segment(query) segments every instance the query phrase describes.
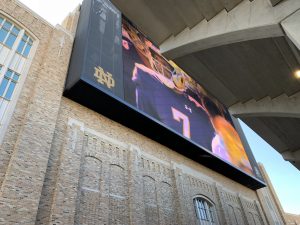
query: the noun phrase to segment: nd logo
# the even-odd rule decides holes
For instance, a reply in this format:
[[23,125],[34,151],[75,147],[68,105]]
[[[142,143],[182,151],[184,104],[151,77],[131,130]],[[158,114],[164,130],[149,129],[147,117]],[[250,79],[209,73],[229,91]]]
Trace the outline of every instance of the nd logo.
[[103,67],[102,69],[99,65],[98,67],[94,67],[95,71],[94,76],[95,77],[97,78],[97,82],[103,84],[101,85],[106,85],[109,89],[113,88],[115,85],[115,80],[113,78],[112,74],[108,72],[106,74],[103,69]]

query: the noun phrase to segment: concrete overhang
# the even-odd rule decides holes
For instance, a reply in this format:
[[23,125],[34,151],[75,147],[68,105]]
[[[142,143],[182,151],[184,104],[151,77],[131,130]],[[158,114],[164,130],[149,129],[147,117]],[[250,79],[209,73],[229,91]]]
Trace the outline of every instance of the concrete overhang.
[[236,9],[234,8],[245,1],[250,2],[254,0],[179,0],[125,0],[127,1],[119,0],[111,0],[123,13],[127,17],[145,34],[153,40],[156,44],[160,45],[165,40],[172,36],[176,36],[177,35],[186,29],[191,29],[196,26],[202,21],[211,21],[217,15],[220,13],[226,13]]
[[191,29],[186,29],[175,36],[171,36],[160,45],[161,49],[165,56],[171,59],[178,58],[182,56],[206,49],[219,46],[243,41],[259,39],[272,37],[283,36],[284,34],[280,24],[285,18],[300,9],[300,1],[296,0],[289,0],[277,5],[274,7],[266,0],[256,0],[251,2],[244,0],[232,10],[229,12],[223,11],[221,12],[209,21],[204,20]]

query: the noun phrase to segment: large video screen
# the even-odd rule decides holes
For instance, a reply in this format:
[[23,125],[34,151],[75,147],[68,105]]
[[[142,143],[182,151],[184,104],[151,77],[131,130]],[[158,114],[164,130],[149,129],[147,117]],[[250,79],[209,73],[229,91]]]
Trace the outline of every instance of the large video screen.
[[172,62],[168,62],[161,54],[158,48],[153,45],[150,41],[127,21],[123,19],[122,29],[123,62],[124,96],[125,100],[138,109],[167,126],[169,128],[217,156],[239,168],[249,174],[253,175],[253,171],[248,157],[238,134],[233,125],[230,115],[224,106],[213,97],[208,94],[197,82]]
[[[81,9],[65,89],[64,95],[122,124],[171,148],[176,151],[228,176],[247,185],[262,186],[253,179],[249,181],[249,177],[242,175],[246,173],[253,178],[260,178],[255,160],[250,150],[245,151],[241,140],[235,127],[226,107],[206,92],[204,88],[175,64],[163,57],[158,48],[129,21],[122,14],[109,0],[84,0]],[[143,124],[143,128],[138,125]],[[243,180],[238,180],[241,176]]]

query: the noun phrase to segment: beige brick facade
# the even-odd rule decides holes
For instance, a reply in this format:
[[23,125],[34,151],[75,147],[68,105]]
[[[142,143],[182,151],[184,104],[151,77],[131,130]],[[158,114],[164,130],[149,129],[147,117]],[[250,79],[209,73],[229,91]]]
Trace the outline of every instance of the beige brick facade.
[[287,225],[299,225],[300,223],[300,215],[290,214],[289,213],[285,213],[285,218],[287,222]]
[[264,211],[266,218],[270,225],[275,225],[288,224],[286,219],[285,217],[285,213],[277,196],[275,190],[267,173],[264,167],[261,163],[258,164],[259,168],[264,179],[267,185],[267,187],[262,188],[258,190],[257,191],[258,196],[262,207]]
[[8,225],[13,224],[59,224],[63,225],[80,224],[133,224],[137,225],[150,224],[180,224],[184,225],[198,224],[193,201],[194,196],[205,196],[215,204],[219,225],[230,225],[237,224],[254,225],[267,224],[257,196],[256,192],[209,169],[181,155],[176,152],[62,96],[64,84],[66,78],[78,13],[72,13],[64,23],[66,29],[59,26],[53,27],[21,4],[13,0],[1,0],[0,5],[0,14],[5,15],[31,33],[37,46],[31,65],[8,127],[5,132],[0,151],[0,224]]

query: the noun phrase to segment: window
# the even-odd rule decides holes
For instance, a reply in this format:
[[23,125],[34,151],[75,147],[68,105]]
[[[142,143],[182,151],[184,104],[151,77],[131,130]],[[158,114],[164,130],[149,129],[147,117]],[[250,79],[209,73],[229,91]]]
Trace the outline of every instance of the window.
[[9,19],[4,16],[0,14],[0,143],[4,135],[9,122],[12,115],[19,95],[27,73],[29,68],[28,64],[31,62],[31,55],[30,53],[34,42],[32,38],[26,31]]
[[15,42],[18,35],[20,31],[20,29],[7,20],[0,16],[0,43],[2,43],[6,45],[7,47],[12,48],[12,47]]
[[195,198],[194,199],[194,205],[196,212],[197,217],[199,225],[217,225],[218,223],[216,215],[215,207],[213,203],[211,201],[204,197],[197,197]]
[[11,70],[7,70],[7,71],[4,76],[4,77],[1,82],[0,87],[0,97],[1,97],[7,100],[11,100],[12,95],[15,88],[16,84],[18,81],[20,75],[16,73]]
[[17,51],[17,52],[25,57],[27,57],[29,53],[33,42],[31,38],[28,35],[24,34],[18,46]]

